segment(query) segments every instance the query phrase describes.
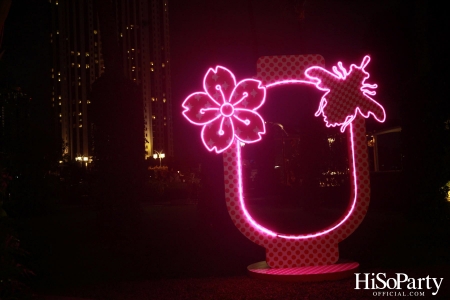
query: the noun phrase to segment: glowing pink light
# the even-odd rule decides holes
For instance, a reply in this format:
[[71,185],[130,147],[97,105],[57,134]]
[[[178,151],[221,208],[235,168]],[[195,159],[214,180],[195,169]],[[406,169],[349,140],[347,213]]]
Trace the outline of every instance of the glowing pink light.
[[352,157],[352,168],[354,185],[354,197],[350,208],[343,218],[330,227],[321,231],[309,234],[291,235],[278,234],[271,230],[263,226],[254,220],[248,212],[246,208],[245,201],[243,196],[241,162],[241,155],[240,146],[236,144],[237,150],[238,173],[239,183],[239,196],[241,208],[246,218],[251,225],[257,230],[265,234],[272,236],[277,236],[281,238],[298,240],[296,239],[306,239],[318,237],[326,234],[336,229],[342,225],[351,216],[356,204],[358,197],[358,192],[356,178],[355,151],[354,147],[353,132],[353,128],[351,123],[350,126],[351,145]]
[[296,80],[282,80],[280,81],[279,81],[269,84],[266,85],[266,88],[272,87],[280,85],[289,84],[305,84],[314,85],[317,83],[314,81]]
[[[353,211],[358,197],[354,151],[353,130],[351,124],[358,112],[366,118],[371,114],[379,121],[383,122],[385,118],[385,113],[381,105],[366,95],[375,95],[374,91],[367,90],[368,88],[375,89],[377,85],[366,84],[365,80],[370,76],[364,69],[370,61],[369,56],[365,56],[360,67],[352,64],[348,73],[340,61],[337,66],[332,67],[334,74],[320,67],[311,67],[306,70],[306,76],[313,81],[297,80],[281,80],[262,87],[260,80],[246,79],[237,84],[234,76],[228,69],[219,66],[215,69],[209,69],[204,79],[204,89],[207,93],[197,92],[187,97],[183,104],[185,117],[195,125],[204,125],[202,132],[202,139],[205,146],[211,151],[215,149],[217,153],[223,152],[231,146],[233,139],[219,146],[209,143],[210,132],[205,131],[212,126],[219,140],[221,136],[230,136],[230,133],[226,133],[225,129],[229,128],[228,132],[234,132],[234,122],[229,120],[232,118],[247,126],[252,123],[249,119],[243,119],[239,117],[241,112],[252,113],[262,119],[255,111],[264,103],[266,88],[287,84],[301,84],[314,85],[319,89],[327,92],[322,97],[317,115],[323,114],[328,127],[341,125],[341,132],[345,130],[346,126],[350,125],[351,147],[353,161],[352,166],[354,185],[354,197],[349,210],[342,219],[329,228],[315,233],[299,235],[288,235],[278,234],[256,222],[247,211],[243,195],[240,148],[237,144],[238,151],[239,195],[241,208],[247,220],[256,229],[268,235],[289,239],[305,239],[317,237],[328,233],[339,227],[349,218]],[[329,123],[326,115],[328,100],[340,99],[340,90],[344,88],[351,89],[349,105],[353,115],[346,115],[343,122]],[[240,85],[244,87],[250,82],[257,84],[258,89],[263,91],[261,101],[255,103],[253,110],[249,110],[242,107],[249,95],[248,89],[239,90]],[[249,139],[243,139],[240,129],[235,136],[240,140],[248,143]],[[231,93],[226,94],[224,88],[231,85],[235,86]],[[213,85],[220,79],[225,79],[224,83]],[[362,101],[370,103],[360,106],[356,105]],[[258,138],[251,140],[255,142],[262,138],[258,133]],[[265,126],[259,133],[265,133]],[[210,102],[214,103],[215,107],[211,107]],[[337,88],[338,92],[334,92],[333,88]],[[220,92],[213,94],[212,90]],[[200,101],[204,98],[208,100]]]
[[240,145],[238,144],[236,145],[237,149],[237,159],[238,167],[239,189],[239,194],[240,204],[241,208],[244,213],[245,216],[248,221],[255,229],[260,231],[270,236],[276,236],[278,235],[274,232],[266,228],[255,221],[251,216],[247,210],[246,207],[243,195],[242,173],[241,162],[241,156]]
[[[248,238],[252,236],[252,231],[259,234],[255,242],[265,246],[266,250],[270,252],[275,243],[291,243],[287,240],[302,240],[295,243],[308,243],[307,239],[315,239],[319,241],[342,235],[340,231],[349,232],[348,226],[357,217],[365,214],[363,201],[367,188],[367,180],[363,180],[365,172],[361,173],[356,170],[368,168],[360,166],[361,138],[365,133],[363,119],[359,117],[353,122],[358,115],[367,118],[372,114],[378,122],[384,122],[386,115],[383,107],[369,96],[374,96],[377,85],[364,83],[369,76],[365,69],[370,60],[370,56],[365,56],[360,66],[351,65],[348,72],[340,62],[332,68],[333,72],[329,72],[323,68],[315,66],[307,69],[304,75],[312,81],[291,79],[278,81],[262,86],[261,81],[249,79],[236,83],[234,76],[229,70],[223,67],[208,70],[203,82],[204,92],[199,92],[189,95],[183,103],[183,115],[194,124],[203,126],[201,135],[203,143],[210,151],[214,150],[218,153],[225,151],[233,144],[236,148],[231,149],[236,161],[233,167],[233,176],[237,176],[238,192],[236,196],[230,196],[233,204],[226,203],[231,216],[237,227],[245,219],[246,227],[252,227],[251,231],[242,231]],[[337,221],[332,225],[322,230],[308,234],[294,235],[279,234],[263,226],[253,219],[246,207],[243,190],[241,155],[240,144],[235,138],[245,143],[258,141],[265,132],[264,122],[256,110],[265,102],[266,88],[285,84],[303,84],[312,85],[325,92],[320,102],[316,116],[322,115],[327,127],[341,126],[341,133],[349,126],[350,141],[349,145],[352,159],[351,170],[353,178],[352,184],[353,196],[347,212]],[[249,132],[255,124],[262,126],[253,131],[254,135],[249,138]],[[243,134],[242,126],[248,130]],[[239,207],[239,213],[234,211]],[[250,89],[247,85],[254,85]],[[274,252],[276,257],[279,252]],[[271,238],[266,240],[267,235]],[[332,254],[337,253],[330,250]]]
[[261,81],[253,79],[245,79],[237,83],[233,73],[224,67],[218,66],[214,69],[210,68],[205,75],[203,82],[203,86],[204,92],[197,92],[190,95],[186,98],[182,105],[184,109],[183,114],[191,123],[203,126],[201,133],[202,142],[209,151],[223,152],[231,146],[235,138],[245,143],[253,143],[261,140],[261,135],[265,133],[265,123],[262,117],[255,111],[264,103],[266,95],[266,88],[262,86]]
[[309,68],[305,71],[305,75],[309,78],[314,81],[317,88],[326,92],[323,96],[320,102],[319,108],[315,115],[318,116],[322,114],[327,127],[341,126],[341,132],[344,132],[346,127],[353,121],[358,113],[367,119],[371,114],[378,122],[384,122],[386,115],[383,107],[368,95],[374,96],[376,92],[369,89],[377,89],[377,84],[368,84],[364,82],[371,76],[364,70],[370,61],[370,56],[365,56],[360,66],[352,64],[348,72],[339,61],[338,67],[334,66],[332,68],[334,73],[330,72],[323,68],[314,66]]
[[304,239],[317,237],[328,233],[336,229],[342,225],[352,214],[355,207],[358,196],[358,191],[356,179],[357,179],[356,172],[355,154],[354,141],[354,136],[353,127],[351,123],[350,124],[351,147],[352,161],[353,184],[354,188],[354,196],[351,207],[345,216],[333,226],[329,228],[316,233],[309,234],[303,235],[277,235],[280,237],[288,239]]

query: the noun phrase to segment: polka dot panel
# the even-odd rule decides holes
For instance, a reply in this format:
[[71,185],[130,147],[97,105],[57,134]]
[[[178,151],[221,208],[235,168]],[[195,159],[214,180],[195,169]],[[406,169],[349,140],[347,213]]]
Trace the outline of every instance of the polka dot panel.
[[271,268],[285,268],[309,266],[316,266],[334,264],[339,258],[338,243],[350,235],[362,221],[368,209],[370,193],[370,185],[367,158],[367,148],[365,138],[365,119],[358,116],[347,129],[350,141],[351,136],[349,131],[353,130],[353,140],[354,152],[349,146],[350,168],[353,172],[353,157],[357,171],[352,178],[352,183],[356,183],[358,194],[354,207],[353,212],[340,227],[328,233],[313,239],[289,239],[278,236],[272,236],[256,228],[249,219],[241,205],[240,194],[244,192],[244,187],[239,186],[241,181],[238,160],[239,145],[236,143],[223,153],[224,170],[228,170],[224,175],[226,207],[233,222],[242,234],[258,245],[263,246],[266,250],[266,261]]
[[[368,183],[369,183],[367,174],[363,172],[356,173],[356,179],[357,187],[360,192],[352,215],[338,229],[333,231],[329,234],[314,239],[292,240],[279,237],[271,237],[254,228],[245,215],[243,210],[240,205],[239,192],[235,185],[239,186],[239,171],[236,164],[227,159],[230,157],[237,160],[237,156],[232,152],[237,152],[236,145],[224,153],[224,166],[232,165],[235,169],[229,177],[229,180],[225,180],[226,190],[227,207],[231,218],[236,225],[244,224],[244,226],[237,226],[245,236],[254,242],[266,248],[266,258],[270,266],[274,268],[293,267],[312,265],[321,265],[332,264],[339,258],[337,242],[341,241],[353,232],[363,219],[369,205]],[[365,139],[365,128],[364,119],[359,118],[353,123],[354,138]],[[367,156],[359,154],[356,150],[354,154],[356,163],[367,160]],[[359,148],[365,148],[365,143],[355,139],[353,144]],[[363,170],[369,166],[364,164]],[[363,149],[362,154],[368,149]]]
[[316,66],[325,67],[325,60],[321,55],[315,54],[308,55],[294,55],[272,56],[264,56],[259,58],[257,62],[257,74],[256,78],[262,81],[265,86],[280,80],[294,79],[297,80],[306,80],[304,72],[306,69],[312,66]]

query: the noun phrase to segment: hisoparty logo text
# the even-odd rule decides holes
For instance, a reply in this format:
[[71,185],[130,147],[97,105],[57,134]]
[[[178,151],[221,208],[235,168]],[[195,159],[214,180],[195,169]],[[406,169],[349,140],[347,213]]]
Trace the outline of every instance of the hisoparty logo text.
[[387,278],[386,273],[355,273],[356,277],[356,285],[355,289],[361,289],[382,290],[386,289],[393,290],[399,290],[403,289],[414,290],[432,290],[432,295],[437,295],[438,292],[444,278],[430,278],[429,276],[422,278],[410,278],[407,274],[403,273],[395,273],[394,277]]

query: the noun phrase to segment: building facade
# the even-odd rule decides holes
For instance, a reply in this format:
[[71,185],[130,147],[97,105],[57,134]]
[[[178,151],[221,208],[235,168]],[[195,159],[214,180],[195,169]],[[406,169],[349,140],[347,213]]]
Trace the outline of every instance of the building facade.
[[101,41],[98,20],[94,11],[93,0],[50,0],[52,21],[52,29],[50,35],[50,40],[52,55],[52,64],[51,71],[52,89],[51,102],[56,118],[60,121],[57,126],[61,139],[63,155],[66,159],[74,160],[78,157],[90,157],[90,127],[88,114],[90,101],[88,95],[91,86],[96,79],[101,76],[104,67],[102,58]]
[[168,0],[118,0],[116,5],[119,42],[125,76],[136,82],[142,91],[144,114],[144,131],[146,158],[151,158],[154,151],[163,152],[168,156],[173,156],[173,131],[171,91],[170,57]]
[[[102,46],[98,14],[95,10],[94,0],[68,0],[62,1],[50,0],[52,15],[52,31],[50,35],[53,57],[51,72],[53,86],[52,97],[52,105],[55,109],[55,114],[59,121],[59,127],[64,155],[72,160],[91,156],[90,137],[89,108],[90,100],[88,96],[92,85],[102,74],[105,68],[102,56]],[[168,156],[173,156],[173,137],[170,67],[169,23],[168,0],[115,0],[115,18],[119,51],[118,59],[122,59],[123,71],[126,77],[134,81],[142,91],[143,101],[143,111],[145,123],[143,134],[145,138],[145,146],[146,158],[151,158],[154,151],[162,151]]]

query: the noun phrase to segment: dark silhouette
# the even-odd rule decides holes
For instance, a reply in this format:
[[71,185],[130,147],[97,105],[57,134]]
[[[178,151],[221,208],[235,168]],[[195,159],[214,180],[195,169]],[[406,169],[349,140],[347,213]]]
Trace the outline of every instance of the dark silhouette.
[[90,116],[92,135],[92,148],[94,156],[92,175],[92,184],[94,191],[94,198],[99,208],[99,221],[104,224],[117,225],[131,224],[136,220],[137,206],[139,200],[142,196],[145,173],[144,165],[143,108],[142,97],[136,84],[124,76],[120,59],[115,59],[118,52],[118,43],[115,32],[115,23],[113,5],[111,1],[100,1],[96,2],[99,13],[100,29],[102,35],[103,51],[105,66],[105,72],[92,86],[91,96],[92,102]]

